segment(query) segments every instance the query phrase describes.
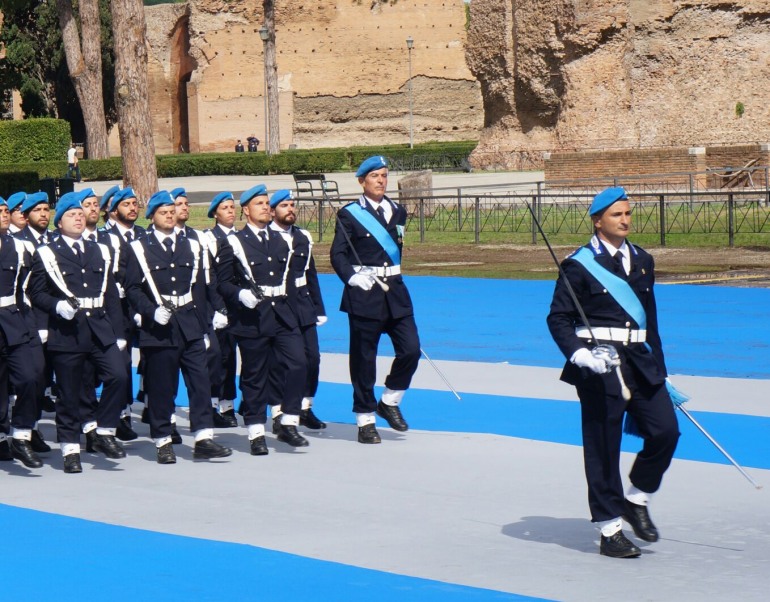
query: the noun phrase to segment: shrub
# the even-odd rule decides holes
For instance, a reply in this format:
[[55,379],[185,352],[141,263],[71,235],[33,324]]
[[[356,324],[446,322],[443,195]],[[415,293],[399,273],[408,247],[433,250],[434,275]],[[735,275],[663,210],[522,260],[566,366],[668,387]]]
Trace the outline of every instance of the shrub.
[[69,123],[63,120],[46,118],[6,121],[0,121],[0,164],[7,165],[43,161],[64,161],[66,166],[66,154],[71,140]]

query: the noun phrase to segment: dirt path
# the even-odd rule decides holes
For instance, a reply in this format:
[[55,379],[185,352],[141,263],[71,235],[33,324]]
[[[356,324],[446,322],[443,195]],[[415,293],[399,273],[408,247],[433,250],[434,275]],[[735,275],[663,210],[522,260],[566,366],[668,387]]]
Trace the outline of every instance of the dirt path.
[[[555,279],[557,270],[546,246],[468,244],[440,245],[424,243],[410,246],[405,253],[404,266],[407,274],[476,277],[536,279]],[[708,284],[727,284],[738,286],[770,287],[770,248],[656,248],[648,249],[655,259],[658,282],[674,282],[679,281]],[[316,245],[314,252],[319,270],[323,272],[331,272],[328,256],[328,243]],[[568,255],[576,247],[558,246],[553,249],[559,259]]]

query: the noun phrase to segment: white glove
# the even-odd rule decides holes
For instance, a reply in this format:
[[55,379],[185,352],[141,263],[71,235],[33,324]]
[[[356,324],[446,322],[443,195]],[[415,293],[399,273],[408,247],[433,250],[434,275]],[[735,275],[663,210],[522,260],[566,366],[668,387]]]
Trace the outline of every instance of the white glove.
[[215,310],[212,321],[212,325],[214,330],[218,330],[224,328],[228,325],[228,317],[225,315]]
[[247,308],[252,309],[256,307],[258,303],[258,299],[256,297],[249,289],[244,289],[239,292],[238,298],[241,303]]
[[316,326],[323,326],[328,320],[327,316],[317,316]]
[[75,317],[76,313],[76,309],[71,306],[69,302],[65,300],[60,300],[62,301],[57,302],[55,310],[57,314],[66,320],[71,320]]
[[38,334],[40,339],[43,344],[46,344],[48,339],[48,330],[38,330]]
[[582,368],[586,368],[597,374],[604,374],[609,372],[610,368],[607,363],[603,359],[595,357],[589,349],[585,348],[579,348],[573,355],[570,361],[577,366]]
[[126,339],[118,338],[116,341],[117,348],[121,351],[125,351],[127,347],[127,343]]
[[170,321],[171,315],[171,311],[164,307],[160,306],[154,311],[154,320],[157,324],[162,325],[166,325]]
[[142,325],[142,317],[139,313],[135,313],[133,317],[133,320],[137,327],[141,327]]
[[356,273],[349,278],[348,284],[351,286],[358,287],[366,291],[371,290],[374,285],[375,281],[371,276],[364,274],[360,273]]
[[205,348],[207,351],[210,347],[210,340],[208,335],[206,333],[203,338]]
[[121,299],[125,298],[125,291],[123,287],[120,283],[116,283],[116,287],[118,291],[119,295],[119,296]]

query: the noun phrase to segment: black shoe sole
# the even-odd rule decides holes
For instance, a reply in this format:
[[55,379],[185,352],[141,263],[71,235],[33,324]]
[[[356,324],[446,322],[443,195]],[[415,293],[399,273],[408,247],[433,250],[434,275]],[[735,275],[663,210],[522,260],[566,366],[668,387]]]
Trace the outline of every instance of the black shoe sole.
[[641,550],[629,550],[625,552],[616,554],[617,553],[609,553],[603,550],[600,550],[600,554],[608,557],[615,558],[635,558],[641,556]]

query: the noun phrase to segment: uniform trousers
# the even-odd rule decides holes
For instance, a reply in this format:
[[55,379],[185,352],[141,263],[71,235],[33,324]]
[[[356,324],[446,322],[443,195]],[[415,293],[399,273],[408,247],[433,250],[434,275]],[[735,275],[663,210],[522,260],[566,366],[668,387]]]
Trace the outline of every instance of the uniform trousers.
[[647,493],[654,493],[659,489],[663,475],[669,466],[678,442],[679,435],[678,424],[673,405],[664,384],[651,386],[628,364],[623,364],[623,377],[631,393],[631,400],[627,402],[619,395],[608,394],[605,389],[605,381],[617,378],[614,372],[601,376],[591,376],[582,384],[576,387],[581,404],[582,430],[585,471],[588,487],[589,506],[593,523],[620,517],[625,511],[623,486],[619,467],[623,421],[625,411],[632,416],[644,441],[642,449],[637,455],[629,476],[632,485]]
[[[38,399],[44,389],[42,378],[44,367],[44,359],[41,345],[38,341],[19,345],[9,346],[2,330],[0,328],[0,432],[8,434],[11,426],[21,430],[32,430],[39,416]],[[9,419],[9,401],[8,397],[9,383],[16,394],[16,399],[12,419]]]
[[412,315],[399,318],[388,317],[381,319],[373,319],[349,315],[350,334],[349,357],[350,376],[354,391],[353,402],[353,413],[371,413],[376,410],[377,400],[374,394],[374,387],[376,379],[376,362],[378,346],[382,334],[387,334],[391,339],[395,353],[395,358],[385,382],[386,387],[393,390],[405,390],[409,388],[413,376],[417,368],[420,357],[420,343],[415,321]]
[[126,376],[124,355],[114,343],[106,348],[94,340],[89,351],[74,352],[50,351],[52,364],[61,393],[61,397],[56,405],[56,417],[58,441],[62,443],[79,443],[82,426],[81,408],[84,403],[83,396],[85,390],[83,373],[85,365],[90,362],[94,365],[97,378],[104,384],[101,399],[96,410],[96,420],[99,427],[106,428],[116,428],[119,422],[120,413],[125,405]]
[[[318,388],[320,371],[320,354],[319,343],[316,325],[299,328],[302,337],[307,368],[303,397],[315,397]],[[268,395],[271,405],[280,403],[285,385],[285,376],[276,361],[274,356],[269,374],[269,391]]]
[[207,356],[203,338],[190,342],[184,342],[174,347],[142,347],[144,361],[144,387],[150,423],[150,434],[153,439],[160,439],[171,435],[172,431],[171,417],[175,410],[175,400],[178,388],[180,368],[187,388],[189,403],[190,430],[194,432],[202,429],[213,428],[213,421],[210,398],[211,389],[207,365]]
[[[81,398],[81,419],[83,424],[90,422],[97,421],[97,412],[98,402],[96,391],[101,383],[96,374],[96,368],[92,362],[85,362],[83,369],[83,375],[82,380],[84,389]],[[124,392],[124,399],[123,408],[129,406],[133,398],[132,387],[132,377],[130,348],[121,352],[126,364],[127,386]]]
[[241,366],[240,387],[242,394],[241,413],[247,426],[254,424],[264,424],[267,418],[266,411],[270,395],[269,384],[270,372],[275,371],[283,375],[281,397],[272,401],[280,403],[285,414],[299,416],[306,377],[305,353],[301,334],[297,328],[290,329],[277,322],[273,336],[248,337],[236,336],[241,355]]
[[211,325],[208,332],[209,342],[209,347],[207,350],[207,365],[211,389],[210,394],[210,398],[220,398],[224,379],[224,374],[222,366],[222,357],[220,344],[216,332]]
[[237,398],[236,385],[236,371],[237,351],[235,339],[228,328],[216,330],[216,337],[219,343],[221,358],[222,383],[219,393],[215,396],[224,400],[233,400]]

